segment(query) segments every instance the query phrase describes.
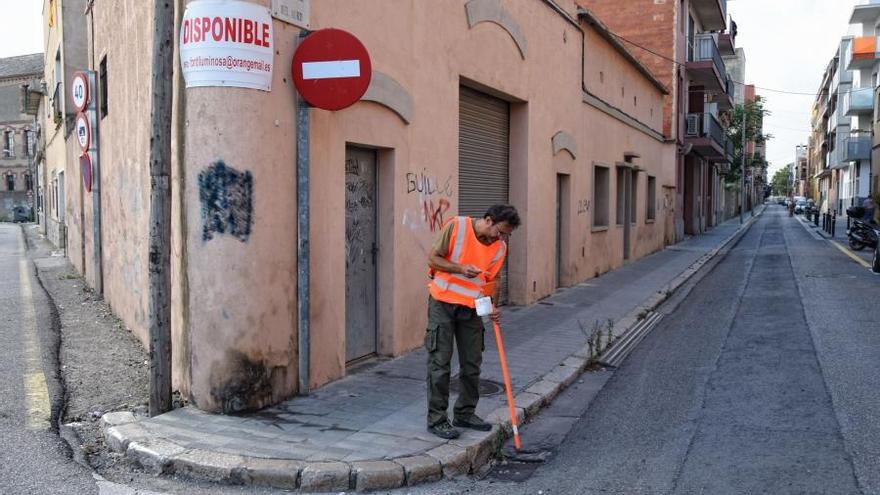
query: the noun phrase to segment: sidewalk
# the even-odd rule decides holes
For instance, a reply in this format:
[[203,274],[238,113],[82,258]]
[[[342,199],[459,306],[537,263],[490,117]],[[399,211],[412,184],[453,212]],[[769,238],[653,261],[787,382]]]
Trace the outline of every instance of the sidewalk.
[[[111,413],[103,417],[106,445],[156,473],[174,472],[231,483],[255,484],[315,491],[370,490],[411,485],[481,470],[501,446],[510,428],[497,351],[491,331],[487,335],[478,414],[497,425],[488,433],[465,430],[459,439],[447,442],[428,433],[425,427],[425,353],[422,349],[396,359],[382,362],[321,388],[308,397],[298,397],[255,413],[233,416],[212,415],[188,406],[154,418],[138,420],[129,413]],[[695,237],[604,275],[564,290],[530,307],[507,309],[502,324],[519,419],[530,418],[581,374],[590,361],[587,341],[596,324],[606,328],[610,319],[617,337],[639,322],[726,245],[745,232],[751,221],[742,226],[735,218],[701,236]]]
[[833,238],[830,233],[824,231],[822,227],[822,219],[821,216],[817,227],[813,221],[809,221],[802,215],[796,215],[796,218],[806,227],[808,231],[813,232],[821,238],[835,242],[848,253],[862,259],[869,264],[872,261],[873,249],[867,248],[860,251],[855,251],[849,248],[849,242],[847,234],[847,218],[844,216],[837,217],[834,232]]

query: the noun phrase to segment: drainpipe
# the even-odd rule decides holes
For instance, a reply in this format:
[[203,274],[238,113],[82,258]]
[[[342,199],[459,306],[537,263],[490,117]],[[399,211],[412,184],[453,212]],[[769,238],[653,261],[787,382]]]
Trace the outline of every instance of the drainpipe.
[[[310,391],[310,250],[309,239],[310,217],[309,158],[310,132],[310,106],[303,98],[297,97],[297,210],[298,214],[297,225],[297,265],[298,269],[297,288],[298,332],[298,357],[299,395],[308,395]],[[305,30],[300,33],[300,42],[311,32]]]

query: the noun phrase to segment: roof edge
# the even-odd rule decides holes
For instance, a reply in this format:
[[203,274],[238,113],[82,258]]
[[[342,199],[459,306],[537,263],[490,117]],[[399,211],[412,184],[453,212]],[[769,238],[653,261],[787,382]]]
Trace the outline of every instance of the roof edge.
[[578,18],[586,20],[588,24],[592,27],[619,52],[640,72],[656,87],[665,95],[669,95],[669,90],[643,63],[639,61],[627,47],[623,45],[607,26],[590,10],[582,6],[578,6]]

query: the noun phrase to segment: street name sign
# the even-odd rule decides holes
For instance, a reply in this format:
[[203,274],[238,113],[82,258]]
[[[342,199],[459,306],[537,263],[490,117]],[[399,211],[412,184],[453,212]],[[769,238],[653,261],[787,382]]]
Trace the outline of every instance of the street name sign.
[[340,110],[352,105],[364,95],[371,81],[372,69],[369,55],[363,44],[352,34],[340,29],[329,28],[315,31],[302,40],[293,57],[291,70],[295,86],[303,98],[312,106],[327,110]]

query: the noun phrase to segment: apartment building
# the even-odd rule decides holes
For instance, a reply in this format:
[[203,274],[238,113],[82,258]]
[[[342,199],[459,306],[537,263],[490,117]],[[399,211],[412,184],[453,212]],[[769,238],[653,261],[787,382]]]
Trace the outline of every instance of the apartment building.
[[877,53],[878,37],[880,33],[880,1],[874,0],[854,7],[850,20],[851,25],[860,26],[861,36],[853,38],[845,53],[843,66],[853,74],[852,87],[842,95],[842,113],[851,120],[850,134],[843,139],[842,161],[848,163],[848,177],[843,181],[841,198],[845,207],[851,205],[858,205],[873,193],[880,191],[880,166],[877,162],[880,155],[873,155],[880,144],[875,132],[875,128],[880,120],[875,107],[878,84],[878,72],[880,64]]
[[725,195],[721,176],[728,169],[734,154],[733,146],[726,133],[729,112],[733,106],[734,84],[727,71],[724,57],[736,57],[735,32],[727,30],[726,0],[682,0],[663,2],[651,0],[634,0],[623,3],[616,0],[579,0],[580,4],[592,9],[633,51],[671,91],[664,101],[664,135],[678,146],[678,160],[676,180],[677,232],[679,237],[703,232],[723,219]]
[[43,80],[45,84],[44,112],[40,117],[42,124],[43,167],[40,182],[45,185],[45,234],[57,246],[66,250],[73,265],[94,284],[93,270],[89,269],[86,262],[86,247],[89,242],[89,229],[85,222],[84,201],[85,194],[76,159],[81,154],[73,132],[75,113],[69,89],[75,72],[86,68],[85,0],[43,0],[44,54]]
[[[561,288],[602,274],[675,242],[677,180],[677,149],[686,143],[667,140],[663,110],[670,88],[594,13],[571,2],[479,0],[460,2],[422,2],[329,0],[310,4],[310,30],[333,27],[351,32],[365,44],[372,61],[372,83],[361,101],[339,112],[310,109],[310,265],[297,266],[296,158],[297,98],[288,69],[301,28],[277,18],[271,21],[274,67],[269,91],[219,85],[187,88],[176,59],[172,178],[172,330],[175,385],[201,409],[228,412],[272,404],[300,391],[299,361],[307,363],[309,389],[342,377],[355,364],[376,356],[398,356],[422,345],[426,316],[426,256],[441,225],[455,215],[481,216],[492,203],[509,202],[518,207],[525,224],[511,237],[503,299],[514,305],[532,304]],[[95,97],[102,99],[96,125],[100,138],[100,252],[105,299],[145,344],[148,324],[148,252],[151,8],[143,1],[87,2],[85,66],[95,74]],[[695,112],[730,107],[729,94],[715,95],[722,82],[720,55],[707,45],[699,72],[710,96]],[[297,272],[310,269],[310,354],[302,357],[298,350]],[[725,150],[718,116],[696,118],[693,148],[717,157]],[[699,186],[709,199],[708,166],[689,167],[689,193]],[[91,246],[87,228],[82,241],[68,241],[72,258]],[[94,210],[84,205],[80,224],[92,226]],[[181,16],[185,6],[217,4],[178,1]],[[247,3],[268,8],[268,0]]]
[[27,114],[21,104],[21,87],[26,86],[38,87],[41,78],[43,58],[41,53],[0,59],[0,140],[2,140],[2,155],[0,155],[0,221],[32,219],[36,204],[34,157],[37,127],[32,117]]

